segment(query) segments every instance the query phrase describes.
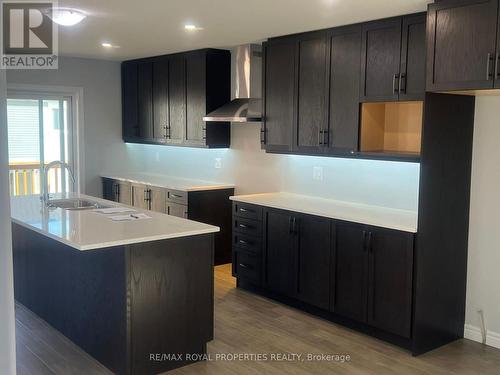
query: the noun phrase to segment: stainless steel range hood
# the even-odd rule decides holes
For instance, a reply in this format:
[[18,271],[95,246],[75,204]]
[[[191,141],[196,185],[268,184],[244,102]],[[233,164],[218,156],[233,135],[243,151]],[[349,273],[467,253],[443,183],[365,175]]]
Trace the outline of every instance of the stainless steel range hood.
[[262,74],[262,48],[260,45],[250,44],[237,47],[232,52],[232,73],[233,91],[235,99],[219,108],[213,111],[203,118],[204,121],[255,122],[260,122],[262,118],[262,102],[261,98],[262,88],[262,84],[261,80]]

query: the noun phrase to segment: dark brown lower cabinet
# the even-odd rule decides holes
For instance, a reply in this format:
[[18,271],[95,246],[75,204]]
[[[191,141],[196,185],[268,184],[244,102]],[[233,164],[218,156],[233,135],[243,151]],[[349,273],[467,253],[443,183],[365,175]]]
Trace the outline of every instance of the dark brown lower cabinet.
[[330,232],[331,220],[324,218],[273,209],[264,209],[264,230],[263,239],[264,243],[265,287],[271,291],[291,297],[319,308],[328,309],[329,303],[329,294]]
[[296,264],[295,297],[299,300],[319,308],[328,309],[330,296],[329,294],[330,262],[331,234],[330,236],[331,220],[315,216],[307,215],[299,215],[295,218],[296,222],[295,234],[298,238],[295,252],[296,256]]
[[414,234],[380,228],[376,228],[355,224],[335,224],[334,254],[332,286],[331,290],[332,298],[331,310],[338,314],[400,336],[409,338],[411,330],[412,287],[413,275],[413,256]]
[[412,290],[413,274],[413,260],[414,238],[413,234],[383,229],[370,229],[367,235],[368,265],[368,313],[367,320],[370,325],[401,336],[409,338],[411,333]]
[[331,286],[331,310],[340,315],[362,322],[366,322],[367,298],[368,262],[365,243],[366,231],[362,225],[346,223],[341,223],[335,225]]
[[394,342],[404,342],[408,348],[411,337],[413,286],[413,264],[414,234],[400,231],[341,221],[283,210],[233,202],[233,274],[238,280],[238,286],[255,290],[296,306],[313,309],[323,316],[355,326],[362,325],[364,331],[388,337]]
[[283,294],[289,296],[293,294],[292,290],[293,274],[293,262],[294,258],[293,253],[296,246],[296,238],[293,234],[293,224],[294,218],[290,212],[271,209],[267,209],[264,213],[264,238],[265,266],[265,286],[271,291]]

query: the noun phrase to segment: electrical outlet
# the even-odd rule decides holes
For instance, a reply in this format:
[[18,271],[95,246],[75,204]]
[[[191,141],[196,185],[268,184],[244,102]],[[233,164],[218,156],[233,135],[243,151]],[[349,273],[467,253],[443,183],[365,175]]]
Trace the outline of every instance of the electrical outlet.
[[222,159],[220,158],[215,158],[215,168],[217,169],[221,169],[222,167]]
[[315,166],[317,167],[313,167],[313,180],[318,181],[322,181],[323,179],[323,167],[321,167]]
[[156,152],[155,156],[156,162],[159,162],[160,161],[160,157],[159,152]]

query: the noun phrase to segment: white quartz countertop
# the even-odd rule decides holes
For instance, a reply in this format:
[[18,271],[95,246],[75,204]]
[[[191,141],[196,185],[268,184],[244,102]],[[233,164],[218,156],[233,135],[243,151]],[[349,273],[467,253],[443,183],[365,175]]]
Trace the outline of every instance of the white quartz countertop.
[[248,195],[243,195],[230,197],[231,200],[263,206],[330,218],[340,220],[393,229],[413,233],[417,233],[417,212],[407,210],[395,209],[349,202],[328,199],[283,192],[276,193],[268,193]]
[[[112,221],[109,217],[117,214],[106,214],[98,213],[93,210],[83,210],[75,211],[58,208],[47,208],[40,200],[39,195],[11,197],[11,215],[12,221],[34,231],[79,250],[90,250],[137,243],[191,236],[219,232],[218,227],[159,213],[132,208],[138,212],[147,214],[151,219],[120,222]],[[66,195],[54,194],[51,199],[80,198],[95,201],[110,207],[129,207],[117,203],[85,195],[71,194]]]
[[209,181],[186,179],[182,178],[153,174],[122,173],[112,173],[110,174],[106,173],[101,175],[102,177],[117,180],[147,185],[176,190],[189,192],[192,191],[216,190],[234,188],[235,186],[231,184],[220,183]]

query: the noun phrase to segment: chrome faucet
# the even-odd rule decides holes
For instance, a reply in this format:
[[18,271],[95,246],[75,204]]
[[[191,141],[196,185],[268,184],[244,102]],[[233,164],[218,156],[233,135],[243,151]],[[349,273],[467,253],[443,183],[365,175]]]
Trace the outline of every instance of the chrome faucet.
[[48,204],[50,199],[48,181],[48,174],[50,170],[55,167],[59,166],[66,169],[69,173],[73,186],[74,188],[75,182],[75,177],[71,166],[66,163],[62,161],[54,161],[44,166],[42,173],[42,181],[43,189],[41,199],[45,204]]

